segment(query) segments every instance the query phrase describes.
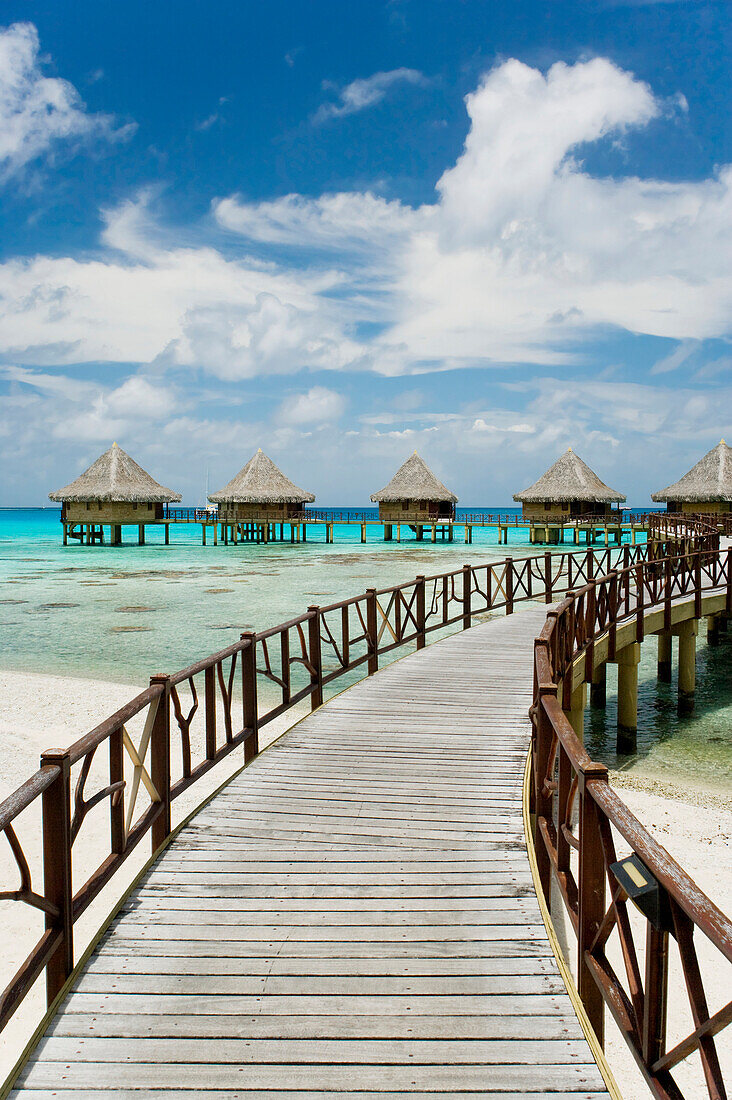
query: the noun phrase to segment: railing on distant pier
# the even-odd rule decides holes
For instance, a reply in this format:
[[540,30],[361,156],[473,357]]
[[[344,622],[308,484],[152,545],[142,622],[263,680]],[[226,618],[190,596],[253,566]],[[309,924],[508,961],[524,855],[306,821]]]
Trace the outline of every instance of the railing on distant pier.
[[519,513],[495,511],[465,511],[455,516],[443,516],[425,511],[402,511],[389,518],[380,517],[377,509],[368,510],[346,509],[304,509],[285,515],[280,511],[263,510],[249,520],[230,517],[214,508],[196,507],[174,507],[166,505],[163,518],[171,522],[198,523],[228,522],[281,523],[417,523],[427,526],[454,523],[460,525],[464,524],[514,526],[540,525],[545,523],[584,524],[591,523],[597,525],[637,522],[642,525],[647,519],[645,514],[636,515],[629,511],[615,511],[608,515],[589,514],[572,515],[568,512],[551,512],[535,517],[525,517]]
[[[247,763],[258,753],[260,729],[308,698],[313,710],[322,704],[324,689],[346,674],[376,672],[382,658],[409,644],[422,649],[431,635],[453,628],[469,628],[475,619],[500,610],[511,615],[517,602],[541,600],[549,604],[564,590],[585,586],[551,615],[538,647],[534,748],[541,784],[534,802],[551,837],[552,753],[560,758],[560,790],[566,809],[568,766],[575,770],[583,808],[613,822],[672,893],[685,944],[690,936],[686,919],[696,922],[728,958],[732,950],[732,927],[648,835],[604,782],[605,769],[590,763],[568,729],[555,696],[572,652],[633,613],[642,633],[643,612],[655,603],[691,593],[701,607],[701,591],[726,583],[727,607],[732,608],[732,560],[719,552],[719,535],[708,525],[665,521],[663,542],[612,550],[544,554],[452,570],[380,590],[374,589],[324,607],[313,606],[295,619],[260,633],[245,632],[235,643],[175,674],[152,676],[149,687],[68,749],[43,752],[40,769],[0,805],[0,830],[7,838],[17,866],[20,887],[0,893],[0,898],[21,903],[44,913],[45,930],[0,997],[0,1028],[4,1026],[44,970],[49,1006],[60,992],[74,965],[74,924],[148,832],[155,853],[171,833],[171,805],[178,796],[240,745]],[[603,859],[596,827],[583,825],[578,843],[561,822],[556,856],[550,844],[545,851],[563,876],[570,901],[579,896],[579,920],[590,966],[599,968],[607,922],[597,929],[598,886],[588,902],[588,860],[582,855],[579,887],[571,885],[562,844],[587,843],[593,858]],[[93,809],[108,804],[109,853],[79,886],[75,884],[72,854]],[[28,858],[18,835],[18,818],[41,805],[43,886],[35,890]],[[678,1057],[696,1045],[706,1049],[730,1013],[705,1022],[703,1001],[694,996],[700,1024]],[[275,685],[277,700],[260,708],[257,689],[261,680]],[[96,751],[105,746],[106,760],[93,772]],[[623,904],[616,891],[612,899],[624,928]],[[690,527],[698,549],[685,553]],[[88,795],[85,787],[93,773],[96,789]],[[201,706],[202,724],[193,725]],[[641,603],[632,603],[636,587]]]
[[547,525],[610,527],[620,525],[660,531],[666,529],[663,524],[683,523],[691,530],[695,523],[712,521],[724,534],[732,534],[732,513],[721,513],[709,516],[693,514],[674,515],[664,512],[637,513],[627,509],[614,511],[607,515],[592,514],[572,515],[568,512],[552,512],[532,517],[525,517],[519,513],[508,513],[488,511],[464,512],[454,517],[431,515],[424,512],[402,512],[389,519],[380,518],[376,509],[365,511],[342,509],[305,509],[285,516],[280,512],[262,511],[250,520],[238,520],[218,512],[215,508],[197,507],[173,507],[166,504],[162,519],[172,523],[196,523],[211,525],[215,523],[292,524],[357,524],[362,523],[420,525],[425,527],[447,525],[465,525],[515,527],[540,527]]
[[[687,552],[654,560],[624,562],[623,567],[590,577],[551,612],[535,646],[532,757],[532,796],[539,877],[547,906],[551,909],[551,878],[553,873],[578,943],[578,989],[592,1026],[602,1042],[605,1005],[610,1010],[655,1096],[669,1099],[684,1095],[670,1072],[693,1052],[699,1053],[709,1097],[722,1099],[726,1094],[714,1038],[732,1019],[732,1000],[715,1013],[710,1014],[694,941],[696,929],[732,964],[732,922],[703,894],[685,872],[649,834],[609,784],[607,767],[592,761],[564,712],[570,708],[573,666],[581,660],[583,680],[592,682],[595,646],[602,637],[607,643],[609,660],[615,659],[617,630],[630,623],[633,641],[643,641],[645,615],[662,607],[665,629],[671,629],[673,601],[693,596],[695,618],[701,617],[704,591],[725,591],[725,613],[732,614],[732,551],[718,552],[718,531],[707,520],[663,514],[652,533],[680,538]],[[659,922],[645,918],[645,977],[639,965],[639,948],[627,910],[628,895],[610,870],[617,860],[614,830],[640,859],[659,889]],[[677,945],[693,1027],[670,1051],[666,1049],[669,933]],[[616,929],[625,971],[625,984],[608,961],[605,947]]]

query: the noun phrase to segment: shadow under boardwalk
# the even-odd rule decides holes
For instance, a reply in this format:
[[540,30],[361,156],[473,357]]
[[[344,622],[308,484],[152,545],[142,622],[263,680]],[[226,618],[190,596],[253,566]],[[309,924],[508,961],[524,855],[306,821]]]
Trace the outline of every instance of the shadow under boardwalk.
[[143,1095],[159,1100],[337,1097],[451,1097],[466,1093],[499,1097],[608,1096],[557,969],[534,893],[522,827],[522,782],[528,742],[533,639],[544,620],[545,608],[539,607],[465,631],[388,667],[335,698],[280,739],[227,786],[178,836],[128,901],[48,1029],[11,1096],[125,1100]]

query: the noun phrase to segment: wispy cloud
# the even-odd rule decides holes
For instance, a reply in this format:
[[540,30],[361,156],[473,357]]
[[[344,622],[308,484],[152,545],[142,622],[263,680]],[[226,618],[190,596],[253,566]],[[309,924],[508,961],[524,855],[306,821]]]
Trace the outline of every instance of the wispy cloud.
[[56,149],[94,140],[115,141],[129,139],[136,129],[135,124],[120,125],[111,115],[89,113],[74,86],[66,80],[44,76],[37,29],[30,23],[17,23],[0,30],[0,181],[21,173],[26,166],[42,157],[50,157]]
[[343,414],[346,404],[344,397],[334,390],[320,386],[316,386],[303,393],[288,395],[281,404],[278,418],[289,424],[300,425],[315,423],[321,423],[336,420]]
[[402,67],[394,70],[376,73],[366,78],[357,79],[340,89],[329,82],[324,83],[324,89],[338,93],[335,101],[322,104],[311,120],[315,123],[322,123],[332,119],[351,115],[376,105],[381,102],[392,88],[399,84],[423,85],[428,82],[422,73],[413,69]]

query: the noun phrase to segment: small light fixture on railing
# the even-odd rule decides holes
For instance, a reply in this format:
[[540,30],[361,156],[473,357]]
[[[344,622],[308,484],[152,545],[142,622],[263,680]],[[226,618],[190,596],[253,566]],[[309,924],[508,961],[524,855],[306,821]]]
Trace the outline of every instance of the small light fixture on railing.
[[664,932],[673,932],[673,922],[667,893],[645,866],[636,854],[632,855],[610,865],[610,870],[620,885],[639,910],[656,930]]

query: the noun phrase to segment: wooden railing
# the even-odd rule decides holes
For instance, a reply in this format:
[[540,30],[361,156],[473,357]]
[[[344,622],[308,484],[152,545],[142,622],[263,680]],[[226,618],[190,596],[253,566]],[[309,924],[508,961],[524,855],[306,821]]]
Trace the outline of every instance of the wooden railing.
[[[267,631],[243,634],[234,644],[175,674],[153,676],[148,688],[70,747],[43,753],[40,770],[0,805],[0,830],[9,842],[19,877],[19,887],[1,892],[0,896],[42,911],[46,928],[0,998],[0,1029],[4,1026],[38,977],[45,971],[49,1005],[73,968],[73,925],[148,832],[154,853],[164,841],[171,829],[171,803],[187,788],[240,745],[248,762],[258,752],[258,730],[307,699],[315,709],[322,702],[324,690],[344,675],[370,674],[395,651],[409,644],[420,649],[433,634],[470,625],[476,616],[491,610],[510,614],[518,602],[538,599],[550,603],[568,587],[586,583],[597,572],[609,569],[617,559],[617,550],[579,554],[550,553],[450,571],[381,590],[374,589],[325,607],[310,607],[306,613]],[[29,847],[22,844],[22,815],[40,812],[43,844],[33,877]],[[108,818],[109,850],[99,866],[78,870],[87,863],[91,830],[97,838],[105,804]],[[652,548],[646,545],[623,551],[626,561],[645,561]]]
[[[1,892],[0,896],[42,912],[44,930],[0,997],[0,1029],[5,1025],[44,970],[48,1005],[54,1001],[74,966],[74,924],[148,832],[154,854],[171,834],[171,803],[240,745],[247,763],[258,753],[260,729],[307,699],[314,710],[322,703],[325,690],[341,677],[373,674],[382,660],[408,644],[420,650],[431,636],[470,626],[476,618],[501,609],[509,615],[522,600],[550,603],[571,587],[595,593],[591,616],[579,593],[561,605],[561,615],[550,619],[551,631],[536,650],[540,664],[535,712],[535,751],[541,743],[543,775],[550,774],[547,745],[570,743],[577,768],[587,770],[581,747],[571,742],[559,705],[550,701],[578,639],[624,610],[633,613],[631,583],[639,586],[641,611],[662,593],[671,598],[690,591],[693,585],[726,577],[729,594],[730,562],[717,557],[713,532],[697,556],[663,557],[666,546],[676,547],[680,532],[668,530],[668,542],[581,553],[547,553],[457,569],[379,590],[375,589],[325,607],[314,606],[288,622],[259,633],[245,633],[232,645],[173,675],[154,675],[148,688],[67,749],[43,752],[40,769],[0,805],[0,830],[7,838],[17,867],[19,887]],[[40,810],[43,840],[36,875],[44,884],[34,888],[28,847],[20,841],[22,814]],[[83,838],[98,834],[105,805],[109,840],[107,855],[76,882],[77,864],[85,864]],[[592,803],[605,806],[618,796],[604,790]],[[643,851],[654,849],[652,839],[644,832]],[[701,895],[692,884],[682,887],[689,897]],[[558,734],[547,733],[546,721],[557,722]],[[543,801],[546,828],[552,817]],[[271,698],[258,690],[266,683]]]
[[[632,642],[643,641],[646,614],[662,609],[664,629],[671,628],[674,601],[694,599],[694,617],[701,617],[704,593],[723,593],[726,612],[732,614],[732,551],[719,552],[717,529],[704,519],[663,516],[654,531],[692,550],[634,562],[592,578],[568,595],[550,615],[535,645],[532,756],[532,793],[538,873],[547,906],[551,907],[551,878],[555,879],[577,941],[578,989],[592,1026],[602,1042],[605,1006],[611,1011],[655,1097],[668,1099],[684,1096],[671,1071],[692,1053],[698,1052],[709,1097],[726,1097],[714,1036],[732,1021],[732,1000],[714,1013],[710,1012],[694,940],[695,931],[708,940],[722,965],[732,962],[732,923],[699,889],[679,865],[659,846],[609,785],[607,767],[592,761],[564,712],[570,707],[573,669],[582,661],[582,679],[592,681],[595,648],[601,640],[611,661],[616,656],[617,630],[629,624]],[[627,909],[628,896],[611,868],[617,863],[616,840],[634,852],[658,893],[657,908],[664,920],[643,919],[644,947],[640,945]],[[667,1051],[669,943],[676,944],[692,1022],[691,1030]],[[615,933],[625,980],[613,969],[605,948]],[[638,960],[644,954],[644,974]]]

